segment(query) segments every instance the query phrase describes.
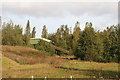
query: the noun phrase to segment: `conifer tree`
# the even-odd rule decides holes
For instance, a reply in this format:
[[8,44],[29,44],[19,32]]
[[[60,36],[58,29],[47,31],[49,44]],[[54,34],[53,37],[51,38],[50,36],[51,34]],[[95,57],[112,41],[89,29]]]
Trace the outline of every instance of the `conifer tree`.
[[24,39],[25,43],[25,45],[29,45],[30,37],[30,23],[28,19],[25,32],[24,38],[26,39]]
[[92,24],[90,23],[86,23],[85,29],[84,30],[81,35],[78,36],[80,37],[78,41],[79,45],[78,43],[79,47],[78,45],[75,55],[79,58],[83,59],[84,60],[95,61],[96,60],[98,56],[96,52],[95,45],[95,32],[93,27],[92,29]]
[[32,36],[30,37],[35,38],[36,31],[35,30],[35,26],[32,31]]
[[48,36],[48,33],[46,27],[46,25],[44,25],[42,31],[42,36],[40,37],[45,38],[49,37]]
[[80,28],[80,23],[77,21],[75,25],[75,26],[73,34],[73,45],[72,43],[73,47],[73,54],[75,52],[78,45],[78,41],[80,37],[79,36],[81,31]]

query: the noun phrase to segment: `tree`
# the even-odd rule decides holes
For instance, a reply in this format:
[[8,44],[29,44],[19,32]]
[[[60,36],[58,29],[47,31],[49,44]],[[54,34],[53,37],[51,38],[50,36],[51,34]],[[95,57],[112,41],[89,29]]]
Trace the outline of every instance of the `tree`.
[[58,46],[61,44],[59,44],[61,37],[60,29],[58,27],[56,34],[56,42]]
[[104,33],[104,55],[103,56],[106,62],[110,62],[113,61],[118,62],[119,56],[118,52],[119,54],[120,52],[120,47],[119,49],[120,44],[119,46],[120,42],[119,39],[120,41],[119,35],[120,37],[119,31],[120,33],[120,29],[119,25],[113,26],[115,25],[111,26],[110,29],[108,26],[106,31],[105,29],[103,33]]
[[51,56],[55,54],[55,50],[52,46],[51,48],[51,44],[50,46],[51,43],[46,42],[42,40],[40,40],[36,46],[36,49],[47,52],[48,53],[50,54],[46,54],[50,56]]
[[72,43],[73,47],[73,52],[74,54],[78,45],[78,41],[80,37],[81,36],[79,36],[81,31],[80,28],[80,23],[77,21],[75,25],[75,26],[73,34],[73,45]]
[[55,46],[56,42],[56,37],[55,33],[49,33],[48,35],[48,39],[53,41],[52,42]]
[[111,58],[112,56],[112,61],[117,62],[118,62],[119,53],[118,55],[119,52],[120,54],[120,37],[119,39],[120,34],[118,34],[118,31],[120,33],[120,26],[118,25],[114,26],[114,25],[110,27],[111,31],[110,32],[109,38],[111,42],[110,53]]
[[95,32],[93,27],[92,29],[92,24],[90,23],[86,23],[86,26],[81,35],[78,36],[80,37],[78,41],[78,45],[75,55],[76,56],[79,58],[84,59],[82,60],[96,61],[96,60],[98,56],[97,52],[96,54],[95,43]]
[[22,30],[22,27],[19,25],[15,25],[14,28],[14,34],[13,39],[14,37],[14,43],[13,41],[14,45],[23,45]]
[[96,32],[95,33],[95,40],[94,38],[95,42],[94,47],[95,45],[96,52],[98,55],[97,59],[98,57],[97,61],[101,62],[104,61],[103,58],[104,47],[103,40],[103,33],[98,31]]
[[61,27],[57,29],[56,38],[57,46],[64,48],[66,48],[65,35],[64,25],[61,25]]
[[13,29],[13,23],[9,22],[9,23],[2,25],[2,44],[5,45],[13,45],[13,41],[12,43],[13,40],[13,36],[12,32],[14,32]]
[[48,36],[48,33],[46,27],[46,25],[44,25],[42,31],[42,36],[40,37],[45,38],[49,37]]
[[35,30],[35,26],[32,31],[32,36],[30,37],[35,38],[36,31]]
[[30,37],[30,23],[28,19],[25,32],[24,39],[25,45],[29,45]]
[[71,45],[72,41],[72,37],[71,33],[70,35],[71,31],[66,24],[65,29],[65,39],[66,45],[66,49],[72,51],[72,43]]
[[22,27],[19,25],[14,25],[11,20],[9,23],[3,25],[2,30],[2,44],[5,45],[11,45],[15,46],[18,45],[23,45],[22,31]]
[[118,63],[120,63],[120,53],[119,55],[120,51],[120,24],[118,24],[115,29],[117,37],[117,51],[116,52],[118,56]]

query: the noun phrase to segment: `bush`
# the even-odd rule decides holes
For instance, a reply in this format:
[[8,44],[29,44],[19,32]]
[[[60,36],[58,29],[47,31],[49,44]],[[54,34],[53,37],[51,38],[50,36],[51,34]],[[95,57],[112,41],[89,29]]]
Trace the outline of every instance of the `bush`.
[[42,40],[41,39],[37,45],[36,44],[36,49],[50,53],[47,55],[51,56],[55,54],[55,49],[50,46],[50,43],[46,42]]

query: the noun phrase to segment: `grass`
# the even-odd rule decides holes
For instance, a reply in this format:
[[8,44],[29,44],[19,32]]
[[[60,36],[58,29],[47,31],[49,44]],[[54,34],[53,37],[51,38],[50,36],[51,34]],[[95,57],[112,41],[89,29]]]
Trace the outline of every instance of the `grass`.
[[[31,78],[32,74],[35,78],[44,78],[45,76],[49,78],[68,78],[72,75],[75,78],[91,78],[95,77],[98,78],[103,76],[105,78],[116,78],[117,73],[118,69],[118,64],[116,63],[98,63],[92,62],[76,61],[68,61],[64,60],[64,62],[58,66],[54,66],[50,64],[46,63],[41,63],[30,65],[22,65],[4,56],[3,57],[3,73],[2,77],[7,78]],[[101,68],[97,66],[102,66],[102,70],[101,72]],[[98,74],[100,73],[100,75],[96,75]],[[90,65],[93,64],[95,65]],[[76,64],[77,62],[77,66]],[[107,68],[108,67],[110,68]]]
[[17,62],[17,63],[24,64],[34,64],[40,62],[42,62],[44,58],[47,58],[47,54],[49,54],[41,51],[39,51],[37,50],[32,48],[19,46],[2,46],[2,54],[7,57]]
[[116,63],[100,63],[94,62],[80,61],[72,60],[74,61],[68,61],[63,64],[60,68],[65,69],[78,71],[87,72],[88,74],[86,75],[89,75],[90,77],[94,77],[93,76],[97,78],[103,77],[106,78],[114,78],[118,77],[118,64]]
[[2,52],[10,53],[18,55],[23,57],[34,58],[38,58],[45,57],[48,53],[41,51],[39,51],[35,49],[29,47],[17,46],[2,46]]
[[[17,60],[12,59],[13,56],[13,58],[18,57],[20,57],[20,61],[21,59],[25,59],[26,57],[25,55],[23,56],[24,53],[19,54],[17,53],[22,51],[20,49],[21,48],[11,47],[12,49],[15,48],[17,48],[16,49],[18,52],[11,51],[12,50],[8,51],[9,50],[3,51],[2,60],[2,77],[5,78],[31,78],[32,74],[35,78],[44,78],[46,76],[48,78],[70,78],[71,74],[73,77],[74,78],[117,78],[118,76],[118,63],[104,63],[90,62],[86,61],[72,60],[64,59],[69,57],[63,57],[65,58],[57,56],[49,57],[45,57],[47,56],[40,57],[34,56],[34,57],[30,55],[26,52],[30,52],[31,55],[31,52],[29,51],[27,51],[27,49],[36,51],[35,49],[27,48],[26,49],[25,54],[28,54],[29,56],[28,58],[27,56],[28,62],[31,58],[35,60],[38,58],[40,58],[40,61],[34,64],[20,64],[20,62],[15,61]],[[35,55],[39,55],[43,53],[35,53]],[[8,45],[7,47],[9,47]],[[4,55],[5,54],[7,55]]]
[[[3,78],[10,78],[8,77],[17,78],[31,78],[32,75],[34,75],[34,77],[44,78],[45,76],[48,77],[53,78],[51,77],[61,78],[68,77],[72,74],[68,73],[70,72],[62,69],[60,69],[56,68],[46,63],[42,63],[30,65],[21,65],[10,59],[4,56],[3,57]],[[76,71],[71,71],[72,73],[76,73]]]

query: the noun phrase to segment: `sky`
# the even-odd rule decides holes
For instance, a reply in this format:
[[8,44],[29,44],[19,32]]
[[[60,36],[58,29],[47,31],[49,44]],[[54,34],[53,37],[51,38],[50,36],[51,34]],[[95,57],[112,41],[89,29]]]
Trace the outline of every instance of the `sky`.
[[86,2],[78,2],[72,1],[60,2],[54,1],[50,2],[46,1],[47,2],[39,1],[36,2],[34,1],[23,2],[25,1],[20,2],[16,1],[11,2],[5,1],[7,2],[2,2],[1,6],[0,8],[2,9],[2,13],[0,13],[0,14],[2,17],[2,21],[5,22],[9,22],[10,18],[15,24],[21,24],[24,30],[25,29],[27,22],[27,20],[30,20],[31,31],[34,26],[36,27],[36,37],[41,37],[41,33],[42,31],[43,25],[47,25],[46,26],[48,30],[48,33],[51,33],[56,32],[57,28],[58,28],[62,25],[68,25],[68,27],[70,27],[74,28],[76,22],[78,21],[80,22],[80,26],[81,30],[83,30],[86,22],[92,22],[93,26],[95,29],[96,30],[102,30],[106,29],[107,26],[116,25],[118,22],[118,2]]

